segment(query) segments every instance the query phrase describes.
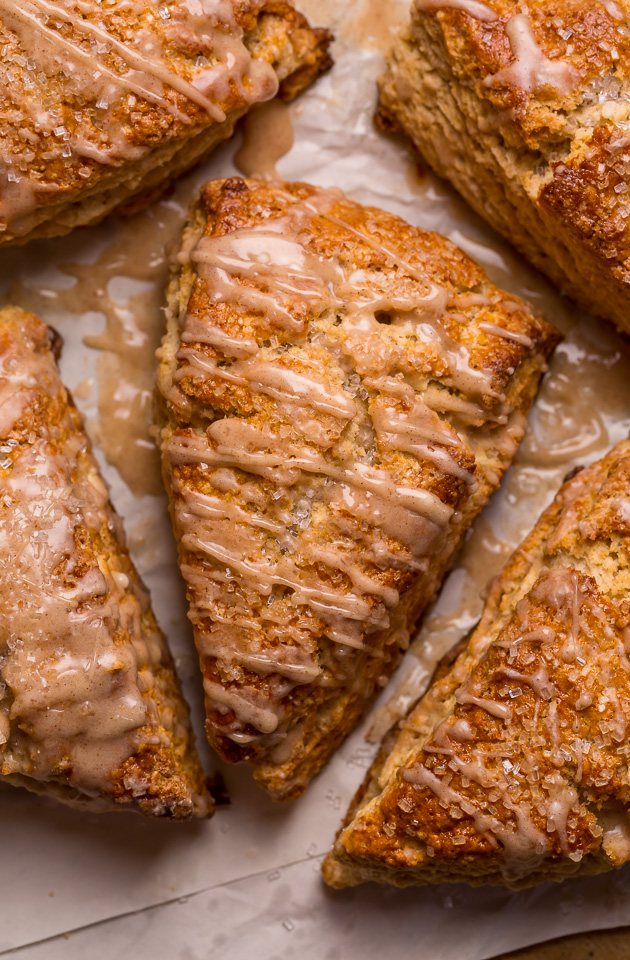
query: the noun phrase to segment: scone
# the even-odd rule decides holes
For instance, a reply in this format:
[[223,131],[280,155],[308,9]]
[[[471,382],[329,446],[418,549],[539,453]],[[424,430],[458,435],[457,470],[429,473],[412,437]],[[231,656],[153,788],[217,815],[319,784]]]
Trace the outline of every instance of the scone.
[[520,886],[609,870],[630,860],[630,791],[628,785],[630,710],[630,441],[623,441],[603,459],[569,479],[493,584],[480,622],[454,664],[441,673],[405,721],[388,735],[373,767],[356,797],[323,871],[327,882],[338,887],[374,880],[398,885],[458,882]]
[[388,678],[471,521],[498,484],[517,447],[546,360],[558,339],[556,332],[524,303],[498,290],[479,267],[445,239],[412,226],[386,212],[349,201],[340,192],[299,184],[262,183],[235,178],[207,183],[185,229],[178,267],[168,291],[168,330],[160,354],[159,376],[165,419],[160,438],[164,470],[204,680],[209,740],[226,760],[251,762],[257,779],[275,798],[296,797],[355,724],[363,709]]
[[206,815],[213,810],[194,745],[188,714],[165,642],[152,614],[149,598],[128,555],[120,522],[111,505],[78,413],[59,378],[48,328],[35,316],[11,307],[0,309],[0,780],[91,810],[132,808],[150,815],[180,819]]
[[254,104],[279,94],[285,101],[294,97],[330,65],[328,31],[311,28],[286,0],[56,0],[0,0],[0,244],[20,244],[33,238],[61,235],[80,225],[96,223],[113,210],[133,211],[160,194],[173,179],[202,161],[217,144],[232,133],[236,120]]
[[471,206],[579,304],[630,332],[630,193],[630,103],[626,95],[630,57],[626,0],[533,0],[527,4],[508,0],[434,0],[414,0],[410,25],[399,35],[389,55],[387,71],[380,81],[380,121],[387,127],[403,130],[438,174],[450,180]]

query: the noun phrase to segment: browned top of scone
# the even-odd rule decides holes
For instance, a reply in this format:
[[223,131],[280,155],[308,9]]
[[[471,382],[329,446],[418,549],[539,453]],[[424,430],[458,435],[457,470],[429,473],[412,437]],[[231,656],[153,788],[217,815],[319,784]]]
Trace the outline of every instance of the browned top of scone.
[[626,199],[630,166],[630,109],[627,96],[630,56],[627,0],[536,0],[529,4],[496,0],[485,3],[463,2],[454,6],[427,5],[417,0],[412,17],[429,23],[430,35],[445,49],[450,69],[458,80],[475,95],[479,126],[489,135],[500,135],[506,147],[516,151],[509,175],[521,180],[525,191],[603,258],[610,261],[616,275],[624,280],[630,268],[626,223],[630,208]]
[[[628,653],[630,638],[630,442],[624,441],[603,459],[568,481],[494,584],[481,623],[450,671],[438,680],[409,716],[389,758],[383,759],[379,782],[371,787],[373,796],[341,835],[334,855],[365,878],[381,875],[395,883],[456,881],[525,883],[618,865],[630,858],[627,829],[630,693]],[[336,882],[333,863],[328,878]]]
[[147,594],[126,550],[121,523],[111,506],[78,413],[61,382],[52,352],[50,331],[37,317],[15,308],[0,309],[0,691],[0,775],[13,781],[46,785],[61,799],[106,802],[130,806],[151,814],[181,819],[207,813],[210,805],[192,738],[189,720],[164,637],[157,626]]
[[[393,214],[353,202],[340,195],[333,197],[328,215],[309,217],[299,241],[321,261],[336,260],[349,271],[357,289],[348,293],[348,301],[362,293],[383,302],[383,310],[376,310],[379,327],[365,335],[337,333],[360,378],[376,378],[393,372],[419,376],[428,383],[448,376],[448,362],[436,347],[405,331],[396,322],[396,301],[416,300],[417,310],[436,288],[448,292],[448,301],[440,319],[454,348],[470,351],[470,367],[488,380],[477,396],[482,411],[495,411],[503,403],[513,404],[518,383],[513,370],[532,348],[543,348],[549,337],[558,340],[548,324],[522,300],[497,288],[477,264],[443,236],[412,226]],[[303,356],[330,362],[324,350],[316,350],[310,326],[320,319],[304,300],[283,291],[279,300],[302,327],[297,336],[294,330],[280,328],[271,315],[212,298],[203,277],[195,276],[187,306],[187,314],[205,319],[232,336],[254,339],[262,352],[272,349],[287,354],[284,364]],[[191,229],[203,221],[203,236],[216,237],[263,226],[266,221],[281,217],[301,202],[318,195],[317,187],[298,183],[277,184],[236,179],[209,182],[201,190],[201,205]],[[206,417],[214,407],[242,415],[264,409],[276,412],[274,404],[245,390],[225,386],[210,375],[191,377],[185,360],[178,365],[188,373],[178,381],[181,392],[191,403],[193,412]],[[496,336],[489,324],[509,332],[510,337]],[[199,343],[198,349],[214,357],[217,351]],[[191,415],[186,405],[184,419]],[[177,403],[172,412],[178,417]]]
[[458,536],[495,484],[522,433],[520,411],[558,335],[524,303],[497,289],[478,266],[446,239],[412,226],[390,214],[305,184],[276,184],[234,179],[208,183],[185,231],[178,272],[169,290],[170,331],[162,348],[159,384],[170,418],[162,440],[181,560],[206,679],[211,737],[231,756],[259,757],[283,740],[289,728],[299,727],[336,688],[360,687],[367,661],[404,624],[411,596],[421,596],[420,584],[429,583]]
[[0,6],[0,228],[16,234],[27,232],[29,214],[35,206],[56,205],[120,178],[120,168],[132,165],[147,170],[146,157],[157,149],[164,151],[228,117],[233,121],[251,104],[272,97],[279,87],[285,99],[295,95],[331,63],[327,51],[331,37],[325,30],[312,30],[303,16],[284,0],[179,0],[159,4],[154,0],[66,2],[59,0],[18,0]]

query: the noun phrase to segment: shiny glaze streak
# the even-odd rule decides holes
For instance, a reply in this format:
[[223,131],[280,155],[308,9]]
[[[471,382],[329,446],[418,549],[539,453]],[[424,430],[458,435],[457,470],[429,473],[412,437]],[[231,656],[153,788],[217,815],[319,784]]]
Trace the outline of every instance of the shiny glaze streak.
[[[46,343],[46,328],[31,316],[9,338],[3,323],[0,363],[0,773],[25,775],[39,780],[55,778],[89,795],[111,791],[113,774],[137,749],[139,742],[158,744],[162,735],[153,702],[142,695],[154,685],[153,671],[160,667],[163,654],[161,634],[147,629],[144,619],[149,603],[146,593],[115,556],[102,554],[98,563],[87,545],[114,522],[106,488],[67,398]],[[34,421],[34,412],[43,405],[56,419],[48,424]]]

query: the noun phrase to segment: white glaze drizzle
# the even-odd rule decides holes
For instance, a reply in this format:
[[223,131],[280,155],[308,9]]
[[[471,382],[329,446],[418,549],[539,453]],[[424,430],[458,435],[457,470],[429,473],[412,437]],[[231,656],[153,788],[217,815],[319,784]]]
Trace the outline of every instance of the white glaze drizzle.
[[[459,755],[477,735],[467,719],[454,712],[439,724],[422,748],[424,755],[445,757],[445,764],[436,772],[419,759],[402,773],[402,780],[431,790],[457,821],[462,813],[472,818],[476,829],[490,841],[496,838],[502,846],[501,870],[507,883],[518,882],[539,868],[546,857],[557,854],[550,842],[554,833],[563,855],[577,864],[587,851],[576,844],[575,829],[582,815],[580,795],[573,782],[604,786],[614,773],[608,767],[627,762],[616,754],[626,737],[628,704],[613,680],[618,673],[630,671],[622,633],[594,595],[589,594],[574,567],[543,568],[530,591],[516,604],[517,638],[493,639],[492,646],[509,652],[509,661],[517,657],[522,643],[544,645],[543,657],[528,654],[523,663],[535,662],[535,671],[528,673],[504,663],[493,669],[508,680],[529,686],[535,698],[534,707],[520,709],[521,721],[495,700],[469,693],[481,691],[475,669],[455,695],[456,704],[478,706],[506,724],[503,735],[472,745],[470,759]],[[567,671],[570,682],[561,695],[575,699],[575,720],[569,729],[558,688],[551,684],[549,670]],[[621,842],[615,847],[615,818],[611,818],[611,837],[606,839],[606,815],[602,815],[605,851],[619,863],[627,859],[629,847]],[[558,626],[532,626],[532,616],[546,607]],[[465,788],[470,780],[487,791],[485,800],[467,795]],[[488,804],[500,800],[510,819],[488,814]],[[490,640],[478,637],[474,657],[482,657]],[[578,712],[590,708],[594,711],[582,727],[589,739],[582,734]],[[450,769],[461,775],[461,787],[443,774]],[[545,826],[547,837],[533,821],[537,814]],[[594,765],[585,773],[585,758],[589,755]],[[520,699],[522,690],[512,689],[509,693]]]
[[[221,122],[225,119],[225,113],[189,83],[168,67],[164,60],[147,57],[127,43],[123,43],[96,23],[82,18],[59,2],[52,3],[47,0],[17,0],[24,5],[22,12],[26,13],[29,5],[36,8],[49,18],[57,19],[68,22],[78,31],[101,41],[123,57],[129,68],[157,80],[166,87],[170,87],[204,108],[214,120]],[[17,9],[14,0],[0,0],[0,7],[11,9]],[[85,12],[92,12],[95,8],[86,2],[77,4]],[[42,29],[43,23],[38,18],[28,18],[36,29]],[[139,87],[139,92],[151,98],[151,91],[144,87]],[[160,103],[167,104],[163,96]],[[230,26],[235,26],[233,19]]]
[[485,22],[492,22],[498,19],[497,13],[488,5],[480,0],[448,0],[448,3],[443,0],[415,0],[415,10],[436,10],[449,8],[461,10],[473,18]]
[[523,13],[516,13],[505,24],[505,30],[514,59],[510,64],[493,75],[484,78],[484,85],[489,86],[507,84],[516,86],[530,94],[550,89],[555,90],[566,97],[574,91],[580,79],[579,71],[569,62],[561,59],[551,60],[544,54],[537,42],[528,16]]
[[450,453],[448,448],[458,448],[459,442],[454,430],[448,428],[424,402],[415,397],[407,410],[400,411],[398,407],[378,400],[372,405],[371,416],[379,443],[383,449],[408,452],[421,459],[432,461],[443,472],[464,480],[472,485],[476,484],[474,475],[460,466]]
[[622,22],[627,18],[623,9],[615,0],[598,0],[601,4],[612,17],[617,20]]
[[479,326],[483,331],[497,337],[513,341],[528,347],[532,346],[531,338],[524,334],[501,327],[493,323],[482,321]]
[[[426,767],[419,764],[403,771],[403,779],[417,787],[427,787],[447,806],[460,808],[473,819],[477,831],[488,839],[497,838],[503,849],[502,872],[506,882],[514,882],[526,876],[540,866],[549,850],[549,840],[535,825],[526,804],[515,804],[510,801],[504,786],[502,792],[502,801],[513,816],[513,821],[508,824],[502,822],[495,816],[484,812],[461,793],[453,789]],[[472,779],[472,766],[461,764],[462,772]]]

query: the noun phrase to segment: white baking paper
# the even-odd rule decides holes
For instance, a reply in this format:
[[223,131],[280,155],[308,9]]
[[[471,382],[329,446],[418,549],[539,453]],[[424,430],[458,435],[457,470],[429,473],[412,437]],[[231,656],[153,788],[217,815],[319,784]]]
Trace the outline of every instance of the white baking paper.
[[[331,844],[342,815],[374,752],[365,735],[380,711],[349,739],[303,797],[291,806],[272,804],[254,783],[246,768],[223,768],[232,802],[207,823],[166,824],[127,814],[93,816],[74,812],[16,789],[0,789],[2,836],[0,954],[17,957],[15,947],[46,941],[19,951],[21,960],[67,960],[111,957],[243,960],[299,957],[337,959],[426,956],[436,960],[477,960],[542,939],[591,928],[630,923],[629,871],[516,894],[504,890],[445,888],[400,891],[368,887],[337,893],[325,889],[319,878],[319,860]],[[550,498],[568,469],[597,457],[630,429],[630,350],[614,332],[581,314],[501,242],[446,185],[427,175],[421,181],[402,145],[377,135],[372,124],[376,81],[389,26],[404,14],[406,0],[302,0],[312,21],[337,27],[336,68],[291,107],[296,146],[278,165],[281,177],[343,187],[352,198],[388,209],[425,228],[442,231],[483,264],[496,282],[535,303],[567,334],[542,390],[520,458],[477,526],[420,638],[381,700],[381,705],[399,688],[389,718],[418,691],[439,655],[470,626],[479,612],[482,573],[493,574]],[[59,307],[58,289],[77,290],[75,264],[97,264],[122,236],[131,245],[152,216],[159,244],[173,239],[195,185],[208,178],[233,174],[238,135],[178,189],[176,196],[139,218],[103,226],[0,254],[0,297],[40,311],[65,337],[62,371],[97,441],[100,429],[98,404],[100,351],[86,348],[83,338],[101,333],[105,322],[93,290],[90,306]],[[125,519],[134,558],[153,595],[157,618],[170,639],[203,742],[199,678],[163,495],[134,497],[113,466],[99,453],[115,505]],[[109,295],[115,300],[129,343],[135,342],[148,368],[152,363],[152,341],[136,324],[149,284],[125,266],[126,279],[109,283]],[[159,309],[154,305],[154,335],[161,325]],[[215,766],[207,747],[202,751],[209,771]],[[146,246],[138,243],[137,258],[146,257]]]
[[545,938],[573,933],[580,929],[579,912],[591,918],[588,929],[601,929],[627,923],[630,876],[626,870],[562,886],[547,883],[516,895],[502,888],[471,889],[460,886],[400,890],[371,886],[338,892],[322,890],[318,862],[306,861],[184,898],[170,904],[114,920],[10,954],[17,960],[103,960],[116,957],[132,960],[382,960],[481,960]]

